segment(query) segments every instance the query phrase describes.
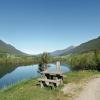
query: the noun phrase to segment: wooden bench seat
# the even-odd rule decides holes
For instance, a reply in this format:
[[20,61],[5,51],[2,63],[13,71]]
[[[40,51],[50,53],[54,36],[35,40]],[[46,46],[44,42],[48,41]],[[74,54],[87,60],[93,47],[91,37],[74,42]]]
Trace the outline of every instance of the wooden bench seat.
[[61,81],[59,80],[55,80],[45,79],[39,78],[38,81],[44,81],[53,83],[57,83]]
[[42,89],[44,86],[45,83],[47,86],[52,86],[54,89],[55,85],[57,88],[60,84],[60,80],[56,80],[46,79],[39,78],[38,80],[41,86]]

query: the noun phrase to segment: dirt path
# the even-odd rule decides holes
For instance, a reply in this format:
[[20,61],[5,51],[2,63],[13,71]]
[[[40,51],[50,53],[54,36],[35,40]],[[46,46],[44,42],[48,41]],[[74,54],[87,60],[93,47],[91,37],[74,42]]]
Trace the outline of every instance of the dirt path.
[[80,94],[79,97],[78,97],[75,99],[73,100],[100,100],[100,78],[96,78],[92,80],[88,83]]

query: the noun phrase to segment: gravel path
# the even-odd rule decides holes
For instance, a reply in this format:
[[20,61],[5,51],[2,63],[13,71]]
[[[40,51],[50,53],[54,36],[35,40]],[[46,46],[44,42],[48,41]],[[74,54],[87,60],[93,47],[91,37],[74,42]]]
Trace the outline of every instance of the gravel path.
[[78,97],[74,100],[100,100],[100,78],[96,78],[92,80],[86,85],[86,86],[80,94],[79,97]]

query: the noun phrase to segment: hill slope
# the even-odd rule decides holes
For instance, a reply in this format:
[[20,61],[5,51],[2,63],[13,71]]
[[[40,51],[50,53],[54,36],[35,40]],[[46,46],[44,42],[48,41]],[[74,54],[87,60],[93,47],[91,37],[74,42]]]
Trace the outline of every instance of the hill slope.
[[6,43],[1,40],[0,41],[0,54],[5,54],[5,53],[17,55],[28,55],[24,53],[19,50],[18,50],[14,47],[11,45]]
[[90,41],[83,43],[78,46],[74,47],[75,46],[71,46],[66,49],[62,50],[57,50],[49,54],[56,56],[61,56],[69,54],[75,54],[87,52],[95,50],[100,50],[100,37],[98,37],[98,38],[90,40]]
[[73,54],[78,53],[82,53],[91,51],[96,50],[100,50],[100,37],[97,38],[92,40],[91,40],[87,42],[83,43],[71,50],[65,53],[65,54],[69,54],[72,53]]
[[62,55],[76,47],[73,46],[71,46],[63,50],[57,50],[53,52],[50,53],[50,55],[54,56],[58,56]]

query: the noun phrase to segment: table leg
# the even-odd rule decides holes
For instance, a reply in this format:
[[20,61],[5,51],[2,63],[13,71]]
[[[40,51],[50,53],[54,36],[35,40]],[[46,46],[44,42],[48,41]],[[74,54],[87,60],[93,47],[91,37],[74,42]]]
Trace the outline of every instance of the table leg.
[[40,82],[40,85],[42,89],[44,86],[42,82]]

